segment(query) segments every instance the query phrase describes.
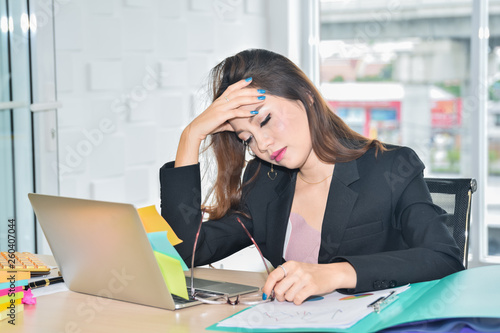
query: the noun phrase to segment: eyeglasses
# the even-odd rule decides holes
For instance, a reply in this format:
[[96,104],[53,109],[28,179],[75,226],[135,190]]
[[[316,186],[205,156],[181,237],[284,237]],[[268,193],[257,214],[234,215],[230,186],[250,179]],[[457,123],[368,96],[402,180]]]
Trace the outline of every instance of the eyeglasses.
[[[272,291],[270,296],[264,300],[262,298],[262,294],[239,295],[230,297],[228,294],[216,294],[194,289],[194,260],[197,243],[203,221],[203,216],[205,211],[203,208],[201,215],[200,223],[196,234],[191,262],[191,281],[190,279],[191,294],[192,298],[207,304],[226,304],[235,305],[239,304],[248,305],[253,305],[273,301],[275,297],[274,295],[274,291]],[[250,239],[258,250],[267,272],[269,276],[270,271],[260,249],[251,235],[239,218],[237,220],[243,228]]]

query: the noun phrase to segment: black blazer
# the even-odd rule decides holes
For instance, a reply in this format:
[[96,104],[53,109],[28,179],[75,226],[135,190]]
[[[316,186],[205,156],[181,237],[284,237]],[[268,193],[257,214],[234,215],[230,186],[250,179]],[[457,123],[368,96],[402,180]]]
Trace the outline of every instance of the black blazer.
[[[375,149],[371,149],[358,159],[345,163],[337,163],[334,170],[321,232],[321,245],[317,263],[327,263],[348,261],[357,271],[357,285],[355,289],[341,290],[350,293],[380,289],[439,278],[463,269],[456,244],[444,223],[444,210],[433,204],[423,177],[424,165],[413,150],[406,147],[388,146],[388,151],[375,153]],[[243,229],[236,220],[237,215],[249,230],[265,256],[275,267],[283,262],[283,247],[296,184],[297,170],[274,167],[278,175],[273,181],[267,175],[271,165],[255,158],[245,169],[244,182],[257,173],[255,180],[243,188],[241,208],[251,219],[230,212],[220,220],[203,223],[195,259],[195,265],[202,265],[219,260],[251,244]],[[195,234],[200,220],[201,193],[199,164],[177,168],[170,161],[160,169],[161,194],[161,214],[184,242],[175,247],[190,266]]]

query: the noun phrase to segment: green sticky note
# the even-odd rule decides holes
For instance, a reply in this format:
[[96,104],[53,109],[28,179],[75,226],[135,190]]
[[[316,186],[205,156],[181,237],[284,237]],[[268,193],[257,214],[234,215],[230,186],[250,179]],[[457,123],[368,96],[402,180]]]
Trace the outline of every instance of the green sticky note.
[[188,299],[187,287],[185,277],[181,265],[179,261],[166,255],[156,251],[153,251],[166,284],[170,292],[171,293],[183,298]]
[[153,250],[168,256],[179,261],[184,271],[189,271],[187,266],[179,254],[171,243],[168,239],[167,231],[160,231],[158,232],[152,232],[147,234],[147,236],[153,249]]
[[4,304],[8,305],[13,302],[10,300],[15,299],[23,298],[24,294],[24,292],[17,292],[12,295],[7,295],[0,297],[0,304]]

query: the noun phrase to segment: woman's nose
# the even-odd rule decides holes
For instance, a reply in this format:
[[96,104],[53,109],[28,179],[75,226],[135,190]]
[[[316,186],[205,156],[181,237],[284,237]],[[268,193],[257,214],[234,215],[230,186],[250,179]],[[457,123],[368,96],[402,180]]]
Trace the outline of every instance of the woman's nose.
[[254,136],[256,144],[258,150],[262,153],[266,152],[268,148],[272,142],[272,138],[266,133],[262,132],[257,135],[254,134]]

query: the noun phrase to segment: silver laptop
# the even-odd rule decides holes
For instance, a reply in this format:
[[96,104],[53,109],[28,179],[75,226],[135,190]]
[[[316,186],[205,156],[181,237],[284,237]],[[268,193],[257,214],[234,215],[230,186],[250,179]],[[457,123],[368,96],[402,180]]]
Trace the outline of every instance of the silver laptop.
[[[201,303],[194,300],[187,301],[170,293],[163,278],[144,228],[136,210],[133,205],[35,194],[30,193],[28,196],[66,284],[70,290],[82,293],[172,310]],[[205,291],[233,295],[254,292],[260,288],[245,285],[199,279],[195,279],[195,288]]]

